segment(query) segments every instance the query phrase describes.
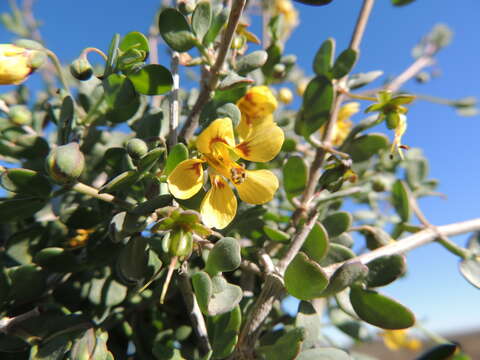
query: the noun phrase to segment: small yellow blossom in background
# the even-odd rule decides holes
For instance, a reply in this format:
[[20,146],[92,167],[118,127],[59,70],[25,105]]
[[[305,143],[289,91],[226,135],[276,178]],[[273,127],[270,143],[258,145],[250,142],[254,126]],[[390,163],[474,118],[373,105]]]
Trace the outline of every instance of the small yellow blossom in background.
[[22,83],[35,69],[30,65],[31,54],[35,51],[30,50],[10,44],[0,44],[0,85],[10,85],[12,84],[17,85]]
[[278,95],[278,97],[281,102],[285,104],[290,104],[293,100],[293,95],[290,89],[286,88],[287,87],[283,87],[279,90]]
[[250,130],[241,143],[236,146],[232,122],[230,118],[221,118],[212,122],[198,137],[196,143],[198,151],[202,154],[201,158],[195,159],[189,159],[179,163],[167,179],[170,192],[178,199],[187,199],[193,196],[202,188],[204,177],[203,163],[207,163],[211,187],[200,204],[200,211],[203,223],[209,227],[224,228],[233,220],[237,209],[237,200],[227,180],[233,183],[241,200],[251,204],[264,204],[272,199],[279,186],[278,180],[272,172],[264,169],[258,170],[246,170],[243,164],[236,163],[235,159],[239,157],[252,162],[267,162],[273,159],[279,152],[283,143],[284,137],[283,131],[273,122],[264,122]]
[[285,39],[291,32],[299,23],[298,18],[298,13],[293,4],[291,0],[276,0],[274,7],[274,14],[279,14],[283,15],[284,21],[285,30],[282,35]]
[[236,104],[240,110],[242,115],[241,120],[236,130],[241,138],[244,139],[249,135],[249,133],[254,127],[269,123],[273,125],[273,113],[276,109],[278,105],[277,100],[267,86],[255,86],[250,89],[247,92]]
[[68,241],[68,245],[72,247],[76,247],[85,246],[89,238],[90,234],[94,232],[94,229],[77,229],[76,231],[76,235],[69,239]]
[[[332,133],[332,146],[340,146],[344,141],[348,135],[353,125],[352,120],[351,122],[350,117],[359,112],[360,108],[360,104],[357,102],[351,102],[342,106],[337,117]],[[321,134],[324,130],[324,127],[321,128]]]
[[308,79],[303,79],[298,82],[297,81],[296,87],[296,91],[299,96],[303,96],[304,93],[308,85],[309,81]]
[[399,118],[398,123],[394,130],[394,140],[392,144],[391,151],[392,155],[395,151],[397,151],[401,159],[403,159],[404,158],[402,150],[403,144],[402,146],[401,139],[402,137],[406,131],[407,127],[407,119],[406,115],[402,114],[399,114]]
[[404,348],[413,351],[417,351],[422,348],[422,344],[420,340],[413,338],[408,335],[407,330],[403,329],[404,330],[387,330],[379,334],[383,339],[385,346],[391,350],[398,350]]

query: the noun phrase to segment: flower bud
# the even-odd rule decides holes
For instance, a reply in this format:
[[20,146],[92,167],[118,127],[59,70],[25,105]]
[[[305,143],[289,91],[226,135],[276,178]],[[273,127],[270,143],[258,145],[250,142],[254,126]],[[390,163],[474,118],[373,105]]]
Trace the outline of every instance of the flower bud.
[[291,103],[293,99],[293,95],[290,89],[284,87],[279,90],[278,97],[281,102],[285,104],[289,104]]
[[148,147],[146,143],[142,140],[137,138],[132,138],[134,139],[131,139],[127,142],[126,147],[127,152],[132,159],[138,159],[140,158],[148,152]]
[[91,65],[87,59],[85,58],[78,58],[72,62],[70,66],[70,71],[73,77],[77,79],[77,80],[84,81],[89,79],[93,74],[93,69]]
[[273,77],[279,79],[284,77],[286,73],[286,68],[285,64],[279,63],[280,64],[276,64],[273,68]]
[[32,119],[32,115],[28,108],[26,106],[20,105],[16,105],[11,107],[8,116],[9,114],[10,119],[14,124],[19,125],[28,125],[31,123]]
[[70,144],[63,145],[51,150],[46,159],[46,171],[54,182],[61,184],[66,184],[74,182],[80,177],[85,165],[85,159],[83,154],[80,150],[78,143],[68,143]]
[[12,84],[17,85],[25,81],[30,74],[43,64],[43,62],[38,60],[42,57],[40,52],[35,50],[30,50],[10,44],[0,44],[0,85],[10,85]]
[[179,11],[183,13],[184,15],[188,15],[192,13],[195,9],[195,1],[191,0],[181,0],[179,1],[178,2],[178,7]]

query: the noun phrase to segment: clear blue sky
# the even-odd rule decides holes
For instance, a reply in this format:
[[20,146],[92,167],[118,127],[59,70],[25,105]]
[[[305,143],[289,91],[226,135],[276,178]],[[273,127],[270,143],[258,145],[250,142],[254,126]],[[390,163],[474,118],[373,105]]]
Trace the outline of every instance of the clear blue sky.
[[[354,71],[383,70],[387,76],[398,74],[412,62],[410,51],[420,38],[439,22],[449,25],[454,31],[454,42],[437,56],[442,75],[427,84],[421,85],[411,82],[405,86],[405,90],[442,97],[457,98],[472,96],[480,97],[480,43],[478,39],[480,32],[480,2],[476,0],[451,1],[447,0],[420,0],[403,8],[393,8],[388,0],[378,0],[376,4],[361,47],[361,57]],[[409,115],[409,126],[403,142],[413,147],[420,147],[429,159],[431,176],[440,180],[440,189],[449,199],[429,198],[420,202],[431,223],[439,225],[478,217],[480,213],[479,156],[480,117],[465,118],[457,116],[451,108],[419,101],[412,106]],[[451,332],[467,328],[480,328],[480,291],[471,286],[458,274],[456,258],[435,244],[411,252],[408,258],[409,275],[404,279],[382,290],[409,306],[426,325],[434,330]],[[133,30],[146,32],[158,5],[159,0],[101,0],[59,1],[37,0],[34,10],[38,18],[45,22],[41,31],[49,47],[65,62],[71,62],[84,47],[93,46],[106,50],[114,32],[124,34]],[[310,73],[311,61],[321,42],[329,36],[337,39],[337,51],[346,48],[361,0],[335,0],[330,6],[315,8],[298,4],[302,22],[287,45],[286,52],[297,54],[299,64]],[[0,28],[0,42],[9,42],[13,36]],[[168,66],[167,54],[162,52],[159,61]],[[0,12],[7,9],[6,1],[1,1]],[[457,241],[463,245],[467,237],[458,237]]]

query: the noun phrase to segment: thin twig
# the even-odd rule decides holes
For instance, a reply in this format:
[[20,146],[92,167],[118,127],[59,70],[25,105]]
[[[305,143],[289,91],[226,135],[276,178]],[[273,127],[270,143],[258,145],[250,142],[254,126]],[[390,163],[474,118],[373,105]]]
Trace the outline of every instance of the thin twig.
[[233,3],[230,13],[227,26],[222,39],[215,62],[208,74],[208,78],[204,82],[201,90],[196,102],[193,107],[180,133],[180,138],[184,139],[187,142],[193,135],[198,125],[200,112],[208,101],[210,100],[219,80],[220,73],[224,63],[234,35],[247,0],[236,0]]
[[103,193],[99,193],[97,189],[82,183],[78,182],[72,186],[71,189],[78,192],[98,199],[107,202],[114,204],[126,209],[131,209],[134,205],[124,200],[117,198],[111,194]]
[[6,334],[8,334],[10,331],[15,325],[20,323],[26,320],[40,315],[42,313],[41,312],[38,306],[31,310],[17,316],[13,317],[6,317],[1,319],[0,322],[0,332]]
[[178,71],[179,63],[179,52],[173,52],[171,56],[171,70],[173,81],[173,85],[172,89],[170,93],[169,116],[169,128],[168,143],[170,147],[174,146],[177,142],[177,131],[179,120],[179,101],[178,97],[179,93],[179,75]]
[[419,73],[422,69],[431,65],[435,62],[430,55],[426,55],[420,57],[413,63],[403,72],[384,88],[391,91],[396,91],[400,89],[403,85],[405,83]]

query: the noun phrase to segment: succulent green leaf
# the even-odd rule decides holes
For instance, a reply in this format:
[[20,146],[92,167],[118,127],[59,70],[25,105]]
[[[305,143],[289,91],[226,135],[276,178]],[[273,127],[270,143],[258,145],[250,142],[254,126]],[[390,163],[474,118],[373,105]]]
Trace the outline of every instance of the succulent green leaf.
[[309,300],[320,297],[323,290],[328,286],[328,279],[322,268],[316,263],[308,258],[306,254],[299,252],[286,269],[284,277],[285,287],[290,294],[302,300]]
[[301,112],[297,121],[300,121],[298,129],[303,136],[308,136],[318,130],[325,124],[329,117],[334,95],[333,86],[331,80],[324,76],[318,76],[309,82],[303,97],[303,103]]
[[322,347],[324,348],[309,349],[301,352],[296,359],[297,360],[353,360],[345,351],[335,348],[330,348]]
[[319,264],[323,266],[328,266],[332,264],[342,262],[350,259],[355,257],[355,253],[349,248],[339,244],[334,243],[330,243],[330,245],[326,257],[325,256]]
[[159,16],[159,30],[162,37],[170,48],[179,52],[186,52],[196,45],[196,41],[195,36],[191,30],[186,18],[177,10],[173,8],[164,8]]
[[357,286],[351,287],[350,296],[350,300],[354,310],[361,319],[371,324],[384,329],[405,329],[415,325],[415,318],[413,314],[408,308],[388,297],[384,296],[373,290],[365,290]]
[[239,75],[234,72],[231,72],[221,81],[218,87],[219,90],[228,90],[241,87],[245,87],[253,83],[254,82],[253,80]]
[[12,198],[0,200],[0,223],[6,223],[14,221],[18,221],[29,217],[33,215],[44,207],[45,203],[45,199],[34,197],[21,197],[17,196]]
[[111,108],[124,108],[133,103],[138,96],[132,83],[126,76],[119,74],[111,74],[103,80],[103,85],[105,93],[105,97],[107,102]]
[[219,33],[226,23],[228,18],[229,13],[228,9],[222,6],[218,12],[216,12],[212,19],[211,25],[208,31],[203,38],[203,43],[206,47],[215,40]]
[[132,236],[120,253],[116,265],[117,273],[122,281],[127,285],[138,285],[146,276],[147,267],[149,258],[147,248],[147,240],[141,236]]
[[79,338],[75,342],[72,347],[70,355],[72,359],[91,359],[108,360],[108,351],[106,343],[106,339],[100,334],[96,334],[94,329],[90,328]]
[[308,173],[307,165],[305,161],[302,157],[298,156],[291,156],[284,165],[282,170],[284,185],[285,192],[291,196],[295,196],[301,193],[304,189],[306,185]]
[[316,54],[314,58],[313,64],[313,68],[314,72],[318,75],[322,75],[328,77],[329,77],[332,69],[333,59],[335,51],[335,41],[333,38],[329,38],[323,42]]
[[334,272],[327,287],[323,293],[323,296],[330,296],[335,294],[354,284],[356,281],[363,280],[368,274],[369,270],[366,266],[359,262],[349,262],[344,264]]
[[298,311],[295,320],[295,327],[299,328],[303,328],[305,332],[305,338],[302,345],[302,350],[308,349],[322,345],[320,342],[322,330],[322,316],[317,312],[310,302],[306,301],[301,301],[299,304]]
[[9,297],[13,300],[21,302],[25,302],[31,299],[41,296],[46,289],[46,283],[47,277],[45,272],[39,266],[32,264],[28,264],[10,268],[9,267],[8,272],[9,279],[11,284],[10,289]]
[[198,2],[196,7],[192,15],[192,27],[199,41],[202,42],[210,27],[212,20],[212,11],[211,6],[209,1],[202,1]]
[[396,6],[402,6],[407,5],[415,1],[416,0],[391,0],[393,5]]
[[150,151],[141,157],[141,158],[138,163],[138,170],[143,174],[147,173],[149,171],[155,166],[165,150],[164,148],[155,148]]
[[208,314],[208,305],[211,298],[213,294],[213,285],[210,277],[207,273],[202,271],[203,272],[198,272],[193,275],[191,279],[195,295],[198,303],[201,310],[203,314]]
[[328,251],[329,247],[329,239],[327,231],[321,223],[315,223],[305,241],[303,245],[302,250],[312,259],[317,262],[320,262],[326,255]]
[[236,345],[241,324],[241,311],[239,306],[236,306],[232,311],[209,318],[209,328],[213,330],[209,332],[213,354],[212,355],[213,359],[223,359],[229,356],[234,350]]
[[268,56],[266,61],[262,67],[262,71],[264,75],[268,78],[272,77],[274,66],[280,62],[282,53],[283,51],[283,47],[280,43],[276,42],[274,42],[266,49]]
[[467,243],[467,248],[475,254],[478,255],[480,255],[480,232],[477,231],[470,236]]
[[180,143],[178,144],[177,144],[173,147],[168,155],[165,166],[164,170],[164,174],[168,176],[175,168],[179,163],[183,161],[188,159],[188,150],[187,148],[184,144]]
[[280,337],[273,345],[261,346],[258,350],[265,360],[275,360],[279,358],[280,353],[282,360],[292,360],[297,359],[299,354],[301,350],[302,343],[305,337],[305,333],[304,329],[300,328],[295,328]]
[[138,181],[140,177],[138,173],[134,170],[130,170],[122,173],[111,180],[104,185],[99,189],[99,193],[110,193],[124,190],[129,188]]
[[128,78],[132,83],[136,91],[145,95],[160,95],[170,91],[173,85],[173,79],[170,71],[161,65],[157,64],[149,64],[137,71],[133,71],[128,74]]
[[236,66],[236,70],[239,75],[245,75],[252,71],[261,67],[265,64],[268,58],[268,53],[263,50],[257,50],[243,56],[237,61]]
[[117,66],[119,52],[120,36],[117,32],[113,37],[110,44],[107,56],[106,64],[103,77],[106,78],[112,74],[113,73],[114,73]]
[[480,288],[480,261],[476,258],[471,259],[466,259],[460,262],[459,269],[464,278],[475,287]]
[[51,186],[48,180],[43,176],[37,172],[32,170],[19,168],[19,169],[12,168],[7,170],[0,175],[0,185],[8,191],[20,194],[32,195],[42,197],[47,197],[51,190]]
[[388,147],[389,143],[388,137],[383,134],[371,133],[373,134],[368,134],[357,137],[350,142],[346,147],[344,151],[348,153],[351,157],[354,162],[360,162],[365,161],[369,159],[373,156],[379,153],[379,151]]
[[239,109],[235,104],[231,103],[227,103],[223,105],[216,109],[216,115],[215,119],[220,118],[227,117],[231,119],[234,127],[236,127],[239,123],[241,119],[241,113]]
[[290,235],[282,231],[268,226],[263,226],[263,230],[270,240],[274,241],[281,242],[288,242],[290,239]]
[[404,222],[408,222],[411,216],[411,209],[409,199],[409,190],[404,182],[398,179],[392,186],[392,202],[395,209],[400,218]]
[[149,45],[148,40],[145,35],[137,31],[133,31],[126,34],[121,41],[119,45],[119,49],[124,53],[131,49],[134,49],[142,51],[148,56],[149,51]]
[[213,292],[213,293],[208,304],[208,310],[207,315],[213,316],[221,314],[232,311],[240,302],[243,296],[243,291],[239,286],[225,283],[221,292]]
[[33,261],[36,264],[49,271],[61,273],[72,272],[81,270],[81,269],[75,255],[70,251],[57,247],[48,247],[50,248],[45,248],[40,251],[34,256]]
[[332,77],[335,79],[339,79],[343,77],[349,73],[352,69],[356,62],[358,57],[358,52],[351,48],[345,50],[339,55],[334,64],[332,70]]
[[378,287],[387,285],[403,275],[406,271],[406,259],[404,255],[395,254],[391,255],[383,256],[373,260],[367,264],[369,271],[368,275],[366,278],[366,283],[368,287]]
[[427,350],[414,360],[445,360],[452,359],[452,355],[456,353],[459,348],[458,344],[443,343],[445,344],[440,344],[433,347]]
[[334,237],[338,236],[344,232],[348,231],[352,224],[352,216],[349,212],[341,211],[332,214],[326,217],[322,222],[323,225],[328,233],[329,237]]
[[347,81],[347,87],[352,90],[354,90],[369,84],[379,78],[379,77],[383,75],[383,71],[377,70],[376,71],[372,71],[365,73],[359,73],[351,75],[349,77]]
[[350,234],[346,232],[344,232],[338,236],[330,239],[331,242],[337,244],[350,248],[352,248],[354,244],[354,240]]
[[71,96],[66,96],[62,102],[60,113],[58,121],[58,145],[63,145],[68,143],[74,122],[74,118],[75,114],[74,104],[73,100]]
[[205,271],[211,275],[215,275],[219,272],[227,272],[232,271],[239,267],[241,262],[240,247],[238,240],[229,237],[225,237],[216,242],[214,246],[211,250],[209,254],[208,259],[206,263]]
[[92,279],[91,283],[91,287],[88,295],[89,299],[93,304],[98,305],[108,306],[109,307],[118,305],[123,302],[126,297],[127,293],[127,288],[122,284],[118,282],[109,276],[104,278],[96,278]]

